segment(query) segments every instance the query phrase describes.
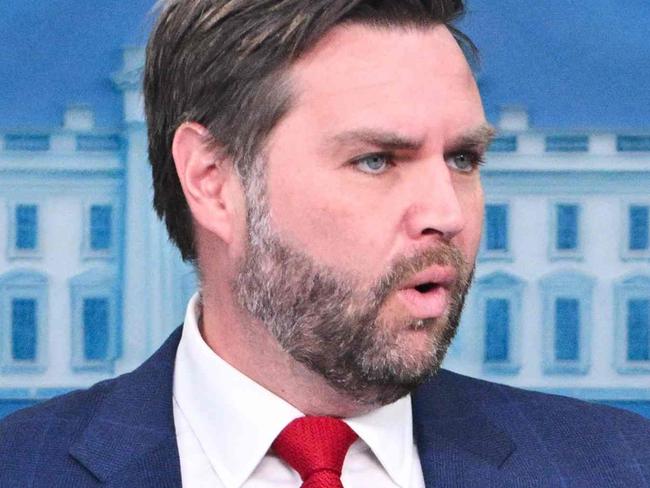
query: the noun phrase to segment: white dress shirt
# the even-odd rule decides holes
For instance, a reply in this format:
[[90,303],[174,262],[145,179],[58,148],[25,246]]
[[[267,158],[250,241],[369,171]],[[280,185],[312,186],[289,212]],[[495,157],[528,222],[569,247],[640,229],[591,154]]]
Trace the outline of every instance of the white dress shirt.
[[[198,293],[189,300],[182,334],[175,361],[173,392],[173,411],[180,461],[183,488],[298,488],[301,484],[300,475],[269,450],[275,438],[290,421],[303,415],[299,410],[252,380],[224,361],[204,342],[198,327],[200,301]],[[411,400],[409,395],[394,403],[377,409],[368,414],[343,420],[360,436],[347,453],[342,472],[342,481],[345,488],[380,487],[425,488],[419,458],[413,438]]]

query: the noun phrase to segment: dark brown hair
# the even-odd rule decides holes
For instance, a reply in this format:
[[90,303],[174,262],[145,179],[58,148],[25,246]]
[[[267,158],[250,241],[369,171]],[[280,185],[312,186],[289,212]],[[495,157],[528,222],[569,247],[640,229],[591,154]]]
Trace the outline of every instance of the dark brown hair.
[[463,0],[167,0],[160,3],[161,12],[148,42],[144,78],[145,109],[148,127],[149,157],[152,168],[155,210],[167,227],[170,238],[180,250],[183,260],[197,263],[192,217],[181,187],[171,153],[171,146],[176,129],[185,121],[199,122],[209,130],[215,148],[219,147],[233,160],[238,173],[245,185],[252,162],[262,148],[269,133],[290,108],[290,90],[283,76],[290,64],[311,48],[334,26],[344,23],[359,23],[380,27],[421,27],[442,24],[448,27],[466,53],[476,54],[476,49],[468,38],[450,24],[464,12]]

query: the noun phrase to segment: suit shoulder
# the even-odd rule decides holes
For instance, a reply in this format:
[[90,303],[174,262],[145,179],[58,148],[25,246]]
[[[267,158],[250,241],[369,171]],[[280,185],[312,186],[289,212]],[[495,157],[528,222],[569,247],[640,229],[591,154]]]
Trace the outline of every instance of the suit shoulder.
[[[436,432],[458,439],[461,431],[473,441],[473,445],[483,446],[492,444],[490,439],[500,439],[500,446],[510,446],[510,453],[501,466],[504,470],[535,480],[530,486],[575,486],[568,481],[583,480],[578,486],[646,486],[650,476],[650,420],[631,412],[562,396],[531,391],[472,378],[442,370],[415,399],[414,405],[422,420],[423,425],[433,424]],[[447,424],[454,426],[452,432]]]
[[630,411],[555,394],[533,391],[470,377],[445,370],[441,371],[440,378],[441,382],[463,391],[473,397],[477,397],[482,399],[481,403],[485,406],[493,405],[515,411],[521,416],[537,420],[551,422],[561,418],[563,423],[573,421],[583,425],[588,423],[591,429],[595,429],[607,427],[628,430],[636,435],[641,434],[650,437],[650,420]]
[[62,420],[70,420],[77,419],[92,415],[94,411],[106,392],[110,390],[118,378],[99,382],[89,388],[76,390],[47,400],[30,407],[19,410],[0,420],[0,431],[27,424],[40,424],[54,418]]
[[28,480],[32,479],[34,471],[46,451],[48,458],[65,459],[68,451],[77,435],[85,429],[107,391],[111,390],[116,380],[107,380],[96,384],[88,389],[74,391],[48,400],[31,407],[17,411],[0,420],[0,458],[4,467],[0,470],[0,486],[27,486]]
[[[51,449],[58,445],[67,448],[72,439],[86,428],[106,394],[114,388],[121,377],[99,382],[87,389],[76,390],[53,398],[31,407],[19,410],[0,420],[0,458],[5,459],[14,458],[18,459],[22,458],[21,464],[36,454],[45,442]],[[27,451],[31,454],[26,456]]]

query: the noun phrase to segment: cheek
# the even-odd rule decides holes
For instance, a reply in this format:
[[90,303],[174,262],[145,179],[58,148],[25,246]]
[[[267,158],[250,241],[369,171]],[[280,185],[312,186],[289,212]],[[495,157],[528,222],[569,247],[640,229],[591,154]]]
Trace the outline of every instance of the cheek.
[[[285,226],[291,234],[316,256],[327,258],[330,254],[342,251],[349,248],[350,243],[354,241],[357,221],[354,216],[349,210],[320,199],[316,200],[304,201],[300,207],[304,210],[300,212],[290,221],[285,221]],[[284,215],[291,215],[291,208]]]
[[462,204],[465,216],[465,225],[462,231],[456,237],[457,243],[468,259],[470,263],[474,261],[478,252],[482,232],[484,205],[482,188],[478,184],[477,187],[471,191],[466,193],[462,200]]
[[[368,205],[364,205],[361,197],[353,198],[338,184],[322,180],[318,186],[305,186],[305,182],[295,181],[290,182],[285,179],[276,186],[274,192],[269,192],[269,202],[274,228],[293,245],[304,250],[314,258],[327,265],[337,268],[363,274],[381,260],[382,253],[387,253],[390,245],[390,218],[379,209],[372,213],[367,213]],[[381,218],[376,218],[372,216],[381,214]]]

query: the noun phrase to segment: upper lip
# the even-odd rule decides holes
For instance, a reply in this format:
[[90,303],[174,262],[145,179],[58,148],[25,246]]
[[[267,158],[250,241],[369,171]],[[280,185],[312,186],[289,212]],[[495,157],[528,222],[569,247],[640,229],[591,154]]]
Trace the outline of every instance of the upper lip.
[[431,283],[445,287],[451,286],[457,279],[457,272],[453,267],[447,266],[431,266],[413,276],[400,287],[400,289],[414,288],[414,287],[428,283]]

